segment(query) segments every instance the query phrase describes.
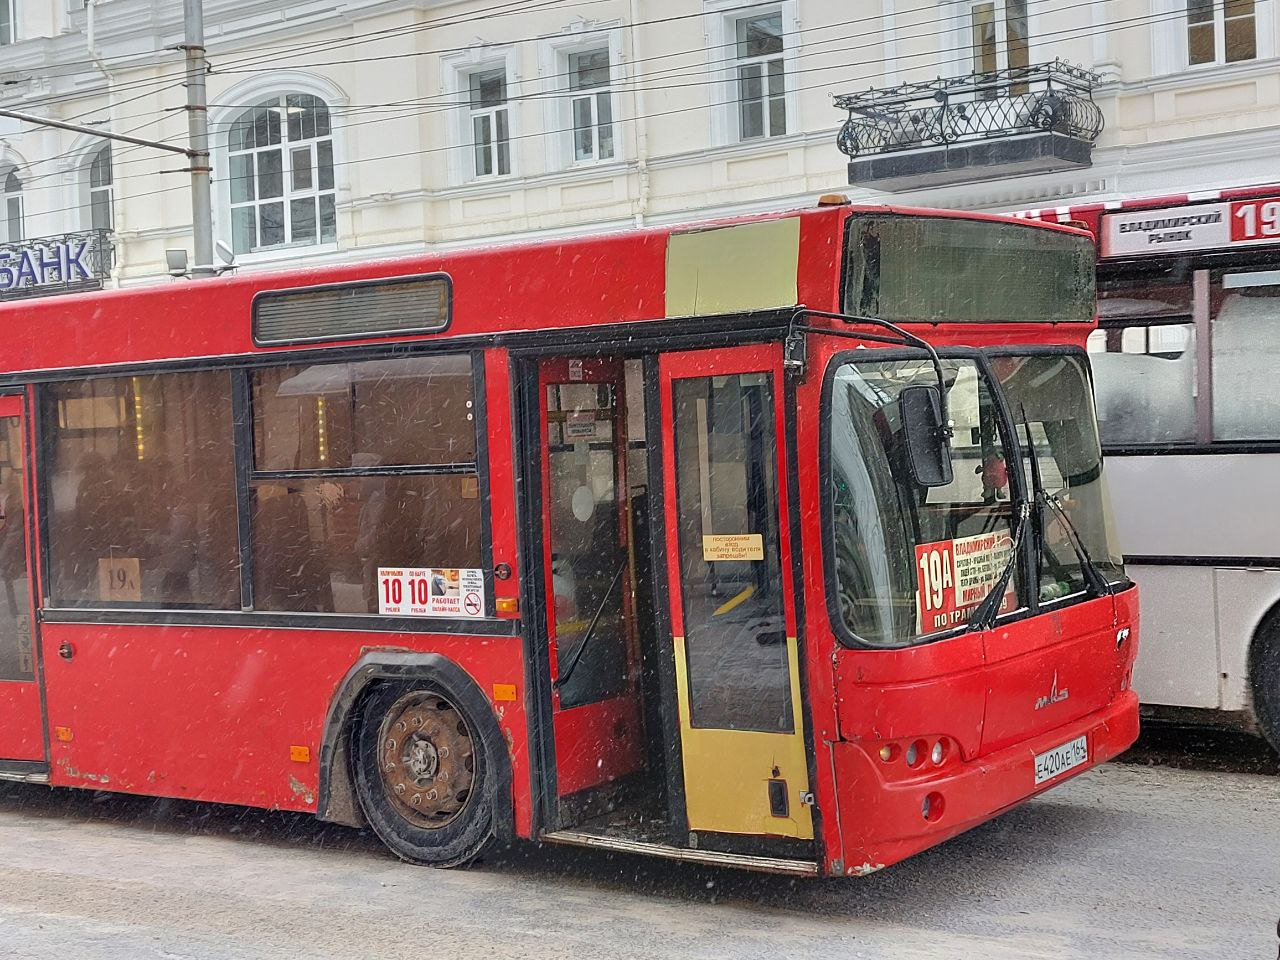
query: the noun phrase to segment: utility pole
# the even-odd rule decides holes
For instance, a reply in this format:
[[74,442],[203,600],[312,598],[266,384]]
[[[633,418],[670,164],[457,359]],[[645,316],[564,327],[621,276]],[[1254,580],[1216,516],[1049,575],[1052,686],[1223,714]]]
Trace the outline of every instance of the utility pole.
[[192,278],[217,277],[218,271],[214,264],[211,198],[211,170],[209,149],[205,77],[207,69],[204,42],[202,0],[184,0],[184,42],[181,48],[185,53],[187,66],[187,107],[189,122],[189,145],[184,148],[163,142],[105,131],[89,125],[54,120],[19,111],[0,108],[0,117],[12,118],[38,125],[71,131],[183,155],[188,159],[190,173],[195,262],[190,271]]
[[193,279],[218,275],[213,263],[214,253],[211,201],[211,174],[205,80],[207,67],[204,34],[202,0],[184,0],[184,49],[187,65],[186,78],[189,137],[188,154],[190,163],[194,258],[191,273]]

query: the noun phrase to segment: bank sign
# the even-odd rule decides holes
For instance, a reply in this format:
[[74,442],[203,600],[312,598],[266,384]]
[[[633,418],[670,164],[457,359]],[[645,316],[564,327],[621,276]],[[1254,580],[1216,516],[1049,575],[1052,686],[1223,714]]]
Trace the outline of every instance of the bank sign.
[[1102,226],[1102,257],[1125,257],[1164,254],[1280,243],[1280,197],[1273,197],[1121,212],[1104,215]]
[[100,288],[110,271],[112,251],[108,231],[95,230],[0,244],[0,299],[23,297]]

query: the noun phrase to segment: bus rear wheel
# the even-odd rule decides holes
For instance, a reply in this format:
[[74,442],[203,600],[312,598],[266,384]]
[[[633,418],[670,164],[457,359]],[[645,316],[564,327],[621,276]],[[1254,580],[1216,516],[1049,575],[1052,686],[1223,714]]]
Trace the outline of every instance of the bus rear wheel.
[[424,681],[381,684],[367,699],[355,726],[353,749],[356,788],[362,810],[375,833],[396,855],[409,862],[440,867],[461,866],[476,858],[494,839],[494,811],[487,787],[492,765],[478,718],[471,717],[446,690]]
[[1274,615],[1260,633],[1254,645],[1251,658],[1250,671],[1254,712],[1262,733],[1276,751],[1280,754],[1280,615]]

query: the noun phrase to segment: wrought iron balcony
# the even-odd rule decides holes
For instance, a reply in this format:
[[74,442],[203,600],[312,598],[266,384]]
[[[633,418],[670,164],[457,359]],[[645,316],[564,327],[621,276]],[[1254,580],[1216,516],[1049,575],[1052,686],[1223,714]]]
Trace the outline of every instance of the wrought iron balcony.
[[837,147],[850,158],[850,183],[874,185],[891,191],[1041,172],[1067,167],[1089,166],[1093,146],[1103,127],[1103,115],[1091,96],[1099,75],[1058,60],[1038,65],[902,85],[835,97],[835,105],[849,113],[837,136]]

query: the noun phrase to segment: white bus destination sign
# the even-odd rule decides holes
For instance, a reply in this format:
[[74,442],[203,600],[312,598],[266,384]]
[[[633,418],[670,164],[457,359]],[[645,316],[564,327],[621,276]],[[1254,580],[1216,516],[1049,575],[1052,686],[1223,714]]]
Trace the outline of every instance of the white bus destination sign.
[[0,299],[97,288],[109,273],[111,250],[104,231],[87,231],[79,233],[0,244]]
[[1102,254],[1103,258],[1151,255],[1280,243],[1280,197],[1274,197],[1119,212],[1104,214],[1102,228]]

